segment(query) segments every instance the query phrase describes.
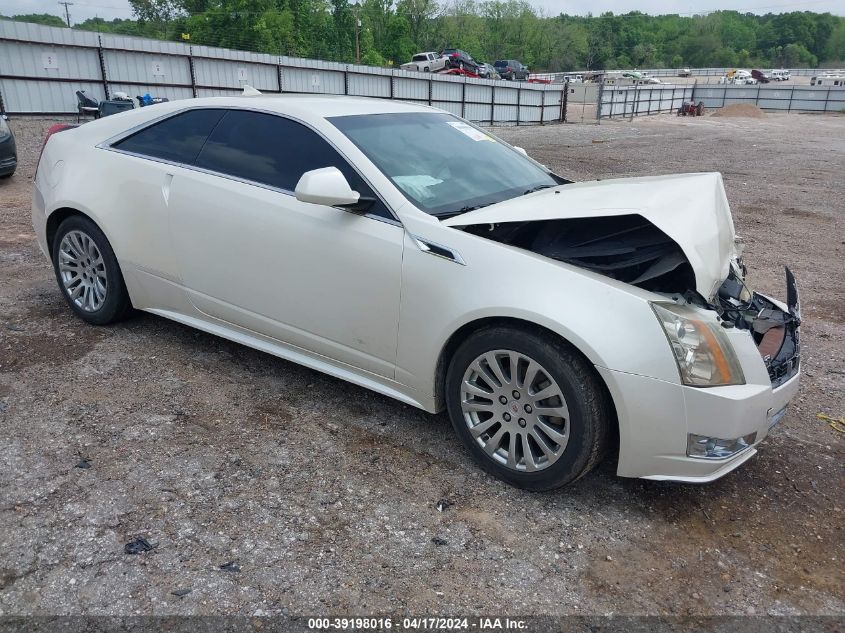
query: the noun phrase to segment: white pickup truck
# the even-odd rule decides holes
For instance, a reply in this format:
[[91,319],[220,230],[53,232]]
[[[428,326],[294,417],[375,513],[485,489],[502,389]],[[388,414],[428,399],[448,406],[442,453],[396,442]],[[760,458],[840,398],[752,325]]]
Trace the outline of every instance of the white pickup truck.
[[401,69],[410,71],[427,72],[436,72],[446,68],[448,60],[436,52],[423,52],[413,56],[411,61],[400,66]]

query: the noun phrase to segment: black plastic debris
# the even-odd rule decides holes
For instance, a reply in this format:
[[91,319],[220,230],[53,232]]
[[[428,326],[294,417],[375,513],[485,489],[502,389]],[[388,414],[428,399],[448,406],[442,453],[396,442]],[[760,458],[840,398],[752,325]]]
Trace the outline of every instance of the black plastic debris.
[[75,466],[75,468],[83,469],[87,469],[91,468],[91,464],[88,458],[82,458]]
[[447,508],[454,504],[451,503],[451,502],[446,499],[442,499],[438,501],[436,505],[436,509],[440,512],[444,512]]
[[187,595],[192,592],[192,588],[181,588],[183,589],[178,589],[171,592],[171,595],[173,595],[181,598]]
[[232,561],[219,566],[219,569],[226,572],[237,573],[241,571],[241,567],[237,563]]
[[124,553],[131,555],[137,555],[150,551],[155,547],[142,537],[139,537],[124,545]]
[[436,546],[442,546],[447,545],[447,541],[446,540],[439,537],[432,537],[431,542]]

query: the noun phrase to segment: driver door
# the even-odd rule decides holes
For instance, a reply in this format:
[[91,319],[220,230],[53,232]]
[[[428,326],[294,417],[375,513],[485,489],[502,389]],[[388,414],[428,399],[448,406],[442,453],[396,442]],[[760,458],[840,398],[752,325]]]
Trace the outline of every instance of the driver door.
[[292,191],[303,172],[327,166],[338,167],[361,196],[376,197],[361,177],[329,143],[310,128],[281,116],[244,110],[230,110],[212,132],[192,167],[176,169],[170,191],[171,229],[183,286],[195,308],[210,316],[325,357],[392,379],[394,374],[400,293],[403,229],[379,200],[366,216],[339,209],[297,201]]

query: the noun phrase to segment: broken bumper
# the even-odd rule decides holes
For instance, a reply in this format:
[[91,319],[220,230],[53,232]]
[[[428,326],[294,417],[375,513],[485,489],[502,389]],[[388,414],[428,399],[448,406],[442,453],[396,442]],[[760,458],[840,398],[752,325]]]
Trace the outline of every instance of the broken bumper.
[[787,272],[787,305],[772,301],[794,318],[787,324],[780,346],[770,356],[756,347],[748,332],[734,332],[733,336],[743,344],[738,351],[745,375],[749,380],[747,384],[717,387],[698,388],[598,367],[612,394],[620,423],[620,444],[618,474],[623,476],[704,484],[719,478],[741,465],[757,452],[757,447],[784,415],[788,404],[798,391],[800,380],[800,310],[794,278]]
[[[597,368],[611,389],[620,422],[620,448],[618,470],[620,476],[699,483],[710,482],[726,474],[743,463],[756,453],[756,448],[782,416],[787,405],[798,391],[800,372],[777,388],[766,385],[743,385],[707,388],[695,388],[602,368]],[[754,434],[752,442],[746,447],[724,458],[701,458],[688,455],[689,434],[712,438],[738,439]]]

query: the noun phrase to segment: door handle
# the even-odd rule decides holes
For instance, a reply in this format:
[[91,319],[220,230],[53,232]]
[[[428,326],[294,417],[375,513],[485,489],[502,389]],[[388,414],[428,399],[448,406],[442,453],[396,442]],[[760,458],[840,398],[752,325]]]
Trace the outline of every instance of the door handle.
[[173,175],[168,173],[165,176],[164,182],[162,186],[162,194],[166,205],[169,204],[169,199],[170,191]]

